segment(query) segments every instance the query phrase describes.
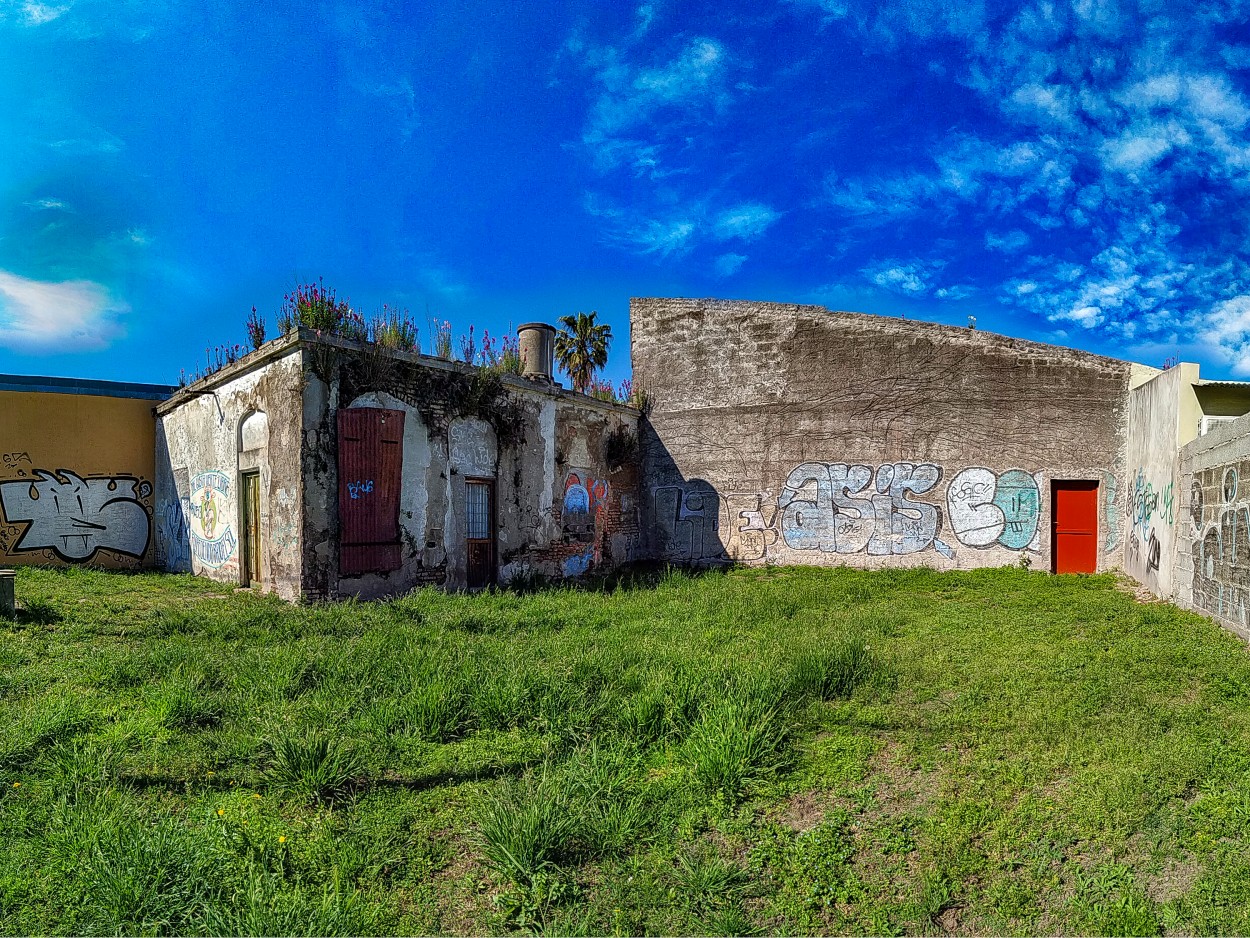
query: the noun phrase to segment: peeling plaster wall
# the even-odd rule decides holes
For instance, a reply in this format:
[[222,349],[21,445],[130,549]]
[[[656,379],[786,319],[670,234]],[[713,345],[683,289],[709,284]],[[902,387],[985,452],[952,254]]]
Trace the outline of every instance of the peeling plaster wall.
[[660,558],[691,564],[738,562],[965,568],[1027,562],[1043,570],[1051,567],[1051,483],[1055,480],[1096,480],[1099,484],[1099,569],[1119,565],[1123,530],[1127,394],[1135,372],[1130,363],[966,329],[780,304],[681,299],[633,299],[630,308],[635,383],[648,391],[654,406],[644,426],[642,529],[650,534],[648,550]]
[[1177,524],[1179,520],[1180,447],[1196,436],[1197,422],[1190,416],[1197,404],[1192,385],[1198,380],[1198,366],[1181,363],[1131,391],[1129,397],[1128,471],[1125,506],[1124,570],[1160,597],[1171,597],[1177,545]]
[[[496,534],[496,579],[501,582],[523,576],[572,577],[633,559],[638,554],[638,465],[607,467],[608,437],[613,433],[637,436],[637,412],[511,376],[503,379],[499,408],[507,408],[515,422],[506,440],[495,430],[493,414],[465,414],[457,397],[439,389],[477,374],[468,368],[418,355],[393,353],[391,366],[347,366],[360,348],[335,339],[336,358],[323,353],[308,376],[304,396],[304,595],[310,598],[393,595],[428,584],[455,590],[467,585],[466,481],[476,479],[494,482]],[[402,566],[397,570],[348,577],[338,574],[338,497],[336,417],[339,406],[380,407],[405,411],[400,513]]]
[[292,600],[301,596],[300,548],[302,523],[300,467],[303,375],[302,352],[290,339],[270,343],[268,349],[185,389],[158,408],[156,434],[156,536],[158,561],[168,570],[193,572],[225,583],[239,584],[243,517],[239,497],[243,470],[259,470],[260,503],[261,578],[258,587]]

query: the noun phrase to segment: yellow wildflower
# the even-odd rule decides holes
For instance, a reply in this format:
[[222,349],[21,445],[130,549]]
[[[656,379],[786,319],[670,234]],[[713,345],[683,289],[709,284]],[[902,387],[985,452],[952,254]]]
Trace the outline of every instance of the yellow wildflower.
[[220,816],[224,816],[224,809],[219,808],[218,810],[217,808],[217,815]]
[[281,844],[285,843],[287,838],[283,835],[278,838],[278,842]]

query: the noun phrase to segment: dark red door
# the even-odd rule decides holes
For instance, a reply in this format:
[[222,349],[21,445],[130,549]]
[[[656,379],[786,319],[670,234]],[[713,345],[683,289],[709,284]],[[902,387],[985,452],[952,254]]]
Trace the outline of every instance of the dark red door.
[[1097,571],[1098,543],[1098,481],[1052,481],[1053,530],[1053,565],[1055,573],[1092,573]]
[[404,415],[402,411],[373,408],[346,408],[338,410],[338,460],[340,540],[340,574],[348,575],[395,570],[401,566],[401,549],[399,531],[399,513]]

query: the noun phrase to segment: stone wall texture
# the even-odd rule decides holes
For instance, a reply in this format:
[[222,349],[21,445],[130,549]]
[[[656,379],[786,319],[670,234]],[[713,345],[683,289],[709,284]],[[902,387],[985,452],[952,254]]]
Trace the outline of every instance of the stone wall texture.
[[960,328],[802,306],[734,301],[643,298],[630,301],[634,382],[650,396],[651,408],[643,427],[642,528],[653,556],[694,565],[726,562],[974,567],[1024,562],[1044,570],[1051,567],[1051,485],[1054,480],[1093,480],[1099,484],[1098,568],[1120,565],[1123,540],[1127,398],[1134,365],[1086,353]]
[[1250,640],[1250,415],[1216,427],[1185,446],[1180,453],[1176,520],[1175,563],[1171,595],[1160,593],[1182,605],[1210,615],[1241,637]]

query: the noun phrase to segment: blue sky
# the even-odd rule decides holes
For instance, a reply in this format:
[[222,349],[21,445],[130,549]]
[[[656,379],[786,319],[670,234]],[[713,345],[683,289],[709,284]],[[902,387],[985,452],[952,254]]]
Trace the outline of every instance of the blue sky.
[[451,320],[456,334],[596,309],[616,334],[607,376],[628,376],[628,298],[632,295],[710,296],[797,302],[978,327],[1161,365],[1169,357],[1202,362],[1204,378],[1250,376],[1250,6],[1234,3],[1039,2],[996,7],[958,0],[884,4],[829,0],[752,3],[318,5],[314,3],[223,4],[126,0],[0,0],[0,372],[171,382],[203,363],[205,346],[242,342],[251,305],[272,321],[292,285],[322,276],[368,317],[385,302],[409,308],[428,346],[427,317]]

